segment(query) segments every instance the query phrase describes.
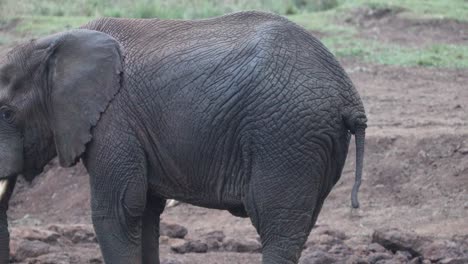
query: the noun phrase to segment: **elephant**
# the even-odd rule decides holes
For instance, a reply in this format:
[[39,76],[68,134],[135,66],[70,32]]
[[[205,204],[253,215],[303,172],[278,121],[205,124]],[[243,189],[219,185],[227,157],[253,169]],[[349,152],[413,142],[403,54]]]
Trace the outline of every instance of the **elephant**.
[[262,262],[266,264],[297,263],[309,234],[316,221],[325,199],[340,177],[348,152],[351,136],[356,135],[356,164],[355,181],[352,193],[352,207],[359,207],[357,195],[362,173],[367,119],[362,101],[352,82],[331,52],[305,29],[279,15],[256,11],[245,11],[213,18],[196,20],[133,19],[123,18],[98,18],[78,28],[32,40],[13,48],[0,62],[0,117],[1,179],[3,188],[0,227],[0,263],[6,263],[8,256],[7,204],[18,174],[30,181],[40,173],[48,162],[57,156],[61,167],[71,167],[81,160],[90,177],[92,221],[105,263],[159,263],[159,220],[168,198],[198,206],[229,211],[235,216],[248,217],[259,234],[262,246]]

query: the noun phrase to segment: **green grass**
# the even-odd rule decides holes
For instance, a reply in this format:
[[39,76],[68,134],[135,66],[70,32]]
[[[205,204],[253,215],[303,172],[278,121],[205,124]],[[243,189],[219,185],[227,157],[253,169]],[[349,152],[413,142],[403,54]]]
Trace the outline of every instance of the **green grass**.
[[292,15],[288,16],[289,19],[298,24],[301,25],[307,29],[310,30],[318,31],[329,34],[345,34],[350,35],[356,33],[357,31],[354,27],[347,25],[341,24],[334,22],[337,15],[335,10],[330,10],[328,11],[319,12],[313,13],[305,13]]
[[14,40],[11,37],[7,36],[0,35],[0,45],[6,45],[12,42]]
[[460,21],[468,20],[468,1],[460,0],[443,1],[433,0],[420,1],[414,0],[391,0],[387,1],[377,0],[342,0],[340,6],[331,10],[315,13],[306,13],[289,16],[290,19],[309,30],[325,32],[325,36],[320,40],[338,57],[353,57],[374,63],[392,65],[434,67],[468,68],[468,46],[460,45],[440,44],[422,48],[413,48],[391,43],[382,43],[367,39],[356,37],[357,28],[348,24],[335,22],[349,14],[349,10],[365,7],[374,9],[387,8],[396,8],[405,10],[402,16],[423,19],[433,19],[448,18]]
[[468,1],[464,0],[349,0],[33,0],[0,0],[0,15],[5,16],[17,15],[42,16],[72,16],[76,17],[83,16],[93,17],[100,16],[135,17],[145,18],[149,17],[194,19],[195,18],[204,18],[241,10],[253,9],[266,10],[285,15],[331,10],[336,13],[341,13],[353,8],[365,6],[376,8],[383,7],[402,7],[412,15],[439,18],[449,18],[468,21]]
[[450,45],[434,45],[423,49],[405,48],[396,46],[387,48],[373,53],[370,60],[377,63],[394,65],[415,66],[437,67],[468,68],[468,46]]
[[340,9],[349,9],[362,6],[375,7],[398,7],[406,9],[410,15],[415,17],[436,18],[448,18],[463,21],[468,21],[468,1],[464,0],[389,0],[385,1],[381,0],[342,0],[341,2]]
[[17,33],[21,35],[27,35],[31,37],[35,37],[42,36],[61,31],[77,27],[89,21],[91,19],[88,17],[68,17],[46,16],[24,16],[20,18],[20,22],[16,28]]
[[334,36],[324,37],[321,41],[338,57],[352,57],[361,59],[368,62],[388,65],[411,66],[436,67],[453,68],[468,68],[468,46],[444,44],[433,45],[423,48],[416,48],[404,47],[399,45],[386,43],[381,43],[371,40]]
[[468,68],[468,47],[464,45],[436,45],[418,49],[392,43],[381,43],[371,40],[357,37],[358,29],[349,24],[337,22],[349,15],[350,10],[363,7],[376,9],[383,8],[394,8],[403,9],[402,16],[414,18],[447,18],[462,21],[468,21],[468,1],[464,0],[342,0],[34,0],[0,0],[0,26],[15,18],[21,19],[14,31],[7,34],[0,33],[0,45],[7,44],[17,39],[41,36],[79,26],[94,18],[102,16],[118,17],[191,19],[211,17],[242,10],[266,10],[285,15],[293,21],[303,26],[307,29],[324,33],[323,42],[337,57],[353,57],[374,63],[409,66]]
[[320,11],[334,8],[339,5],[339,0],[226,0],[33,0],[2,0],[2,15],[14,14],[23,15],[60,16],[108,16],[146,18],[151,17],[189,19],[210,17],[241,10],[267,10],[284,15],[296,13],[300,11],[309,12]]

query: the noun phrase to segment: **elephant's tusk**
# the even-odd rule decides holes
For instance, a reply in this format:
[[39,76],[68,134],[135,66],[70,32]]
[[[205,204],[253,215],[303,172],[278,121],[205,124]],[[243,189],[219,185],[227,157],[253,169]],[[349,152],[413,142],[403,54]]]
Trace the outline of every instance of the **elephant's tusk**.
[[2,200],[3,196],[5,193],[7,189],[8,184],[8,180],[0,180],[0,200]]
[[178,205],[179,205],[180,202],[172,199],[168,200],[167,199],[166,206],[168,208],[174,207]]

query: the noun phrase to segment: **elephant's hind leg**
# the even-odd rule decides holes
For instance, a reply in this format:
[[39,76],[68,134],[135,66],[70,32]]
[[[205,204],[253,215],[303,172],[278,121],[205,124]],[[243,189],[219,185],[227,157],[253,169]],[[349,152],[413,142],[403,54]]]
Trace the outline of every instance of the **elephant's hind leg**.
[[285,160],[278,159],[271,162],[265,162],[257,163],[253,169],[248,194],[245,201],[247,211],[261,238],[262,244],[263,264],[297,264],[303,247],[314,224],[322,203],[320,188],[320,175],[313,164],[305,165],[292,164]]

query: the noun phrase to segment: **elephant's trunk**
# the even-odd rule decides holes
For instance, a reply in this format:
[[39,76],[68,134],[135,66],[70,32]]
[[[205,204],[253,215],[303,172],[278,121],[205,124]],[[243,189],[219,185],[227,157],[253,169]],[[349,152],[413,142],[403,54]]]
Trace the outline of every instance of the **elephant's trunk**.
[[0,189],[4,189],[0,197],[0,264],[9,263],[9,237],[7,215],[8,204],[16,182],[16,176],[15,178],[11,178],[7,180],[0,180]]
[[364,154],[365,144],[365,126],[357,126],[355,132],[356,155],[356,161],[355,182],[352,191],[352,198],[351,196],[352,203],[352,207],[355,208],[359,208],[358,193],[361,182],[363,167]]

